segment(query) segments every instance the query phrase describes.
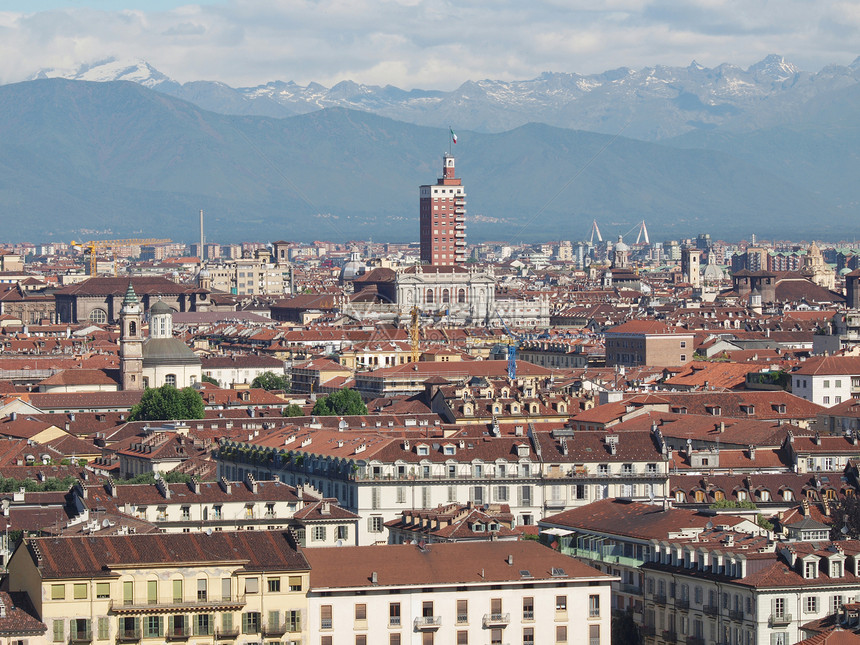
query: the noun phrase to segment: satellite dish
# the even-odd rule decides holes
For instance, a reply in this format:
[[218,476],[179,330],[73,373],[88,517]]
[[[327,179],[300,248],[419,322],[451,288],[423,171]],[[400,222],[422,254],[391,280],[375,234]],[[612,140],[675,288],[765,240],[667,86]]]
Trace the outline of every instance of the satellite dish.
[[412,545],[418,545],[418,541],[415,539],[414,539],[409,543]]
[[652,502],[653,502],[655,498],[653,492],[654,491],[649,491],[649,501]]
[[342,539],[338,539],[336,542],[336,546],[339,547],[343,546],[343,541]]
[[206,535],[209,536],[211,536],[213,532],[212,528],[208,528],[206,531]]
[[688,446],[691,445],[692,441],[689,437],[686,441],[686,443]]
[[705,526],[708,530],[712,529],[714,525],[713,524],[711,521],[708,521]]
[[110,526],[110,522],[109,519],[105,518],[102,522],[101,524],[103,528],[107,528]]
[[847,535],[849,531],[848,527],[847,526],[843,526],[840,530],[843,535]]

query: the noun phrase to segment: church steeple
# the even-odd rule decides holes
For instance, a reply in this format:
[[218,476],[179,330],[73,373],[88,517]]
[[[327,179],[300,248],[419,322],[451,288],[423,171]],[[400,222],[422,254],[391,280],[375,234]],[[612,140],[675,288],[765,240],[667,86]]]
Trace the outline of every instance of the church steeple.
[[122,384],[122,390],[143,390],[143,338],[141,330],[142,308],[131,282],[129,282],[120,313],[120,349]]

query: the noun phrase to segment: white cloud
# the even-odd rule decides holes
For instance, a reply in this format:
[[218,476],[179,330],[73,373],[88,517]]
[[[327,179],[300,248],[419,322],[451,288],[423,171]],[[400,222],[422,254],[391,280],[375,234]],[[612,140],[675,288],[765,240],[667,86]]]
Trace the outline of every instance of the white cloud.
[[343,79],[404,87],[451,89],[467,80],[486,78],[530,78],[544,71],[592,73],[624,66],[638,68],[653,64],[685,65],[694,59],[709,67],[728,61],[745,67],[771,52],[780,53],[800,67],[813,71],[828,63],[849,63],[860,51],[860,10],[855,3],[842,1],[774,0],[606,0],[600,4],[583,0],[385,0],[235,0],[220,4],[188,5],[165,11],[108,11],[89,7],[28,13],[0,12],[0,82],[21,81],[42,67],[68,67],[109,57],[141,58],[180,82],[202,79],[220,80],[234,86],[253,85],[271,80],[317,81],[329,86]]

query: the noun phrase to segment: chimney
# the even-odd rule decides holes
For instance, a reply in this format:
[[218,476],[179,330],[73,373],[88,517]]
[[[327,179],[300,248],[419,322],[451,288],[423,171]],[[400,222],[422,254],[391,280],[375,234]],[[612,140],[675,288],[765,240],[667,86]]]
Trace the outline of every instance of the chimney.
[[755,453],[756,449],[755,445],[751,444],[749,446],[749,457],[751,461],[755,461]]
[[507,564],[510,566],[512,566],[514,561],[513,555],[511,554],[509,554],[506,559]]
[[226,494],[231,494],[231,486],[230,482],[225,478],[227,477],[222,476],[219,481],[219,485]]
[[371,575],[371,583],[373,584],[377,584],[378,582],[378,575],[376,571],[373,571]]

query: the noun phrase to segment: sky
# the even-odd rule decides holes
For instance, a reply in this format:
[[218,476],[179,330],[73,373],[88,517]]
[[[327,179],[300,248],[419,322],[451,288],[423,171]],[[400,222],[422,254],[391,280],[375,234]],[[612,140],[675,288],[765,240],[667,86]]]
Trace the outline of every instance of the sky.
[[860,3],[855,0],[248,0],[221,0],[191,4],[175,0],[90,0],[82,3],[57,0],[0,0],[0,83],[21,82],[45,67],[67,70],[108,58],[142,59],[176,81],[215,80],[240,88],[276,80],[331,85],[343,80],[405,88],[452,90],[468,80],[491,79],[505,80],[530,79],[546,71],[591,74],[621,67],[640,68],[659,64],[685,66],[694,60],[709,68],[726,62],[746,67],[774,52],[804,70],[816,72],[828,64],[849,65],[860,53]]

